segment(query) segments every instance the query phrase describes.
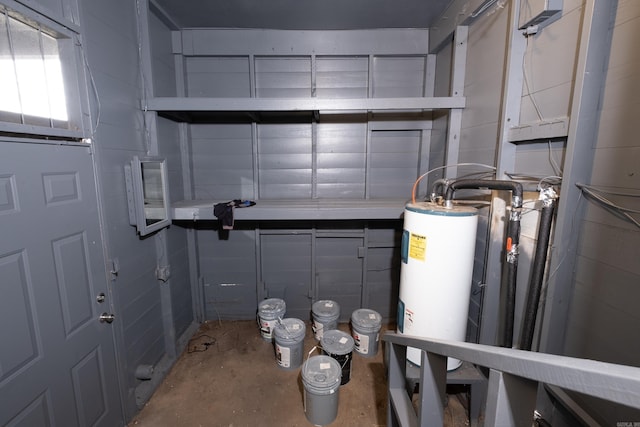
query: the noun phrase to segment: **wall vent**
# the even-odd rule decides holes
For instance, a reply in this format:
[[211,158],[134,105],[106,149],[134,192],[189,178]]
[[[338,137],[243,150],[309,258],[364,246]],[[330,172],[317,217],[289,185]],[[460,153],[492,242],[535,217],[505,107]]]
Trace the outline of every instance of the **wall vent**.
[[525,29],[531,26],[539,25],[556,14],[562,11],[562,0],[523,0],[520,7],[519,24],[519,29]]

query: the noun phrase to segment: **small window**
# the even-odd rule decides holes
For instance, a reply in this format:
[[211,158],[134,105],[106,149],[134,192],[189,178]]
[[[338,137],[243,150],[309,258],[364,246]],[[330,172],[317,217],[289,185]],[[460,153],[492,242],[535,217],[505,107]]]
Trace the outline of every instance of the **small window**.
[[63,74],[63,60],[60,53],[61,49],[60,41],[69,41],[56,32],[30,19],[23,18],[0,5],[0,94],[0,122],[28,125],[57,129],[71,129],[67,100],[69,92],[65,88],[65,78]]

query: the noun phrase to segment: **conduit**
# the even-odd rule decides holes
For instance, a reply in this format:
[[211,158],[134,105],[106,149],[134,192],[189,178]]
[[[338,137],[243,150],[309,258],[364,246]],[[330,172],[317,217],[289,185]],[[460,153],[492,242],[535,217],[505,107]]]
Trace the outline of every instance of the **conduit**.
[[519,348],[523,350],[531,350],[537,314],[543,283],[552,223],[557,195],[551,187],[541,190],[540,197],[542,201],[542,208],[539,222],[536,248],[533,261],[531,277],[527,295],[521,333],[520,335]]

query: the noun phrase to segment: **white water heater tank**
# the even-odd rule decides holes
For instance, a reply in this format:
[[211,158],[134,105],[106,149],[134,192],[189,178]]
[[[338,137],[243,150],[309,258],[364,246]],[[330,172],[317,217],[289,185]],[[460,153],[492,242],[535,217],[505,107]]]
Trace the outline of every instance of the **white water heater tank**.
[[[398,333],[428,338],[465,341],[475,251],[477,222],[477,211],[474,207],[458,206],[448,208],[429,202],[407,203],[404,212],[404,223],[401,250],[401,270],[398,309]],[[418,366],[421,362],[421,351],[410,346],[407,350],[407,359]],[[447,362],[447,370],[453,370],[460,366],[461,361],[449,358]]]

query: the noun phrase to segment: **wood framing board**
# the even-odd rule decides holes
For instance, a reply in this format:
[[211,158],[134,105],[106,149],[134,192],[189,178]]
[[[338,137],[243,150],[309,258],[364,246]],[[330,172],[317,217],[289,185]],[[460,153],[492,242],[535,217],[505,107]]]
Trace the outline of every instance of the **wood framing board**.
[[[364,200],[342,199],[295,199],[281,200],[258,200],[255,206],[240,208],[234,208],[234,220],[251,220],[255,221],[268,220],[331,220],[354,219],[370,220],[381,219],[401,219],[407,200],[397,199],[376,199]],[[181,201],[172,204],[172,220],[216,220],[213,210],[214,205],[223,201],[195,200],[193,201]]]

